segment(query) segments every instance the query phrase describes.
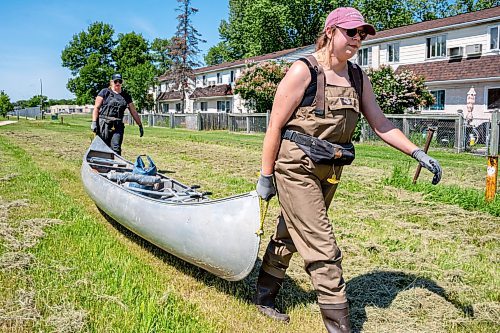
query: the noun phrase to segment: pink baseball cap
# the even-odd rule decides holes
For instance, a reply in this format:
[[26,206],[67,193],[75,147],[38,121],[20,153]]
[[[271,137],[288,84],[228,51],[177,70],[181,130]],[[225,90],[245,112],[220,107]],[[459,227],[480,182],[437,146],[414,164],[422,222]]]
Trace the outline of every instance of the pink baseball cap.
[[350,7],[339,7],[332,11],[327,17],[325,21],[324,31],[326,31],[327,27],[336,26],[346,29],[350,29],[354,28],[363,27],[367,34],[374,35],[376,32],[374,27],[370,24],[366,23],[362,15],[359,11],[354,8]]

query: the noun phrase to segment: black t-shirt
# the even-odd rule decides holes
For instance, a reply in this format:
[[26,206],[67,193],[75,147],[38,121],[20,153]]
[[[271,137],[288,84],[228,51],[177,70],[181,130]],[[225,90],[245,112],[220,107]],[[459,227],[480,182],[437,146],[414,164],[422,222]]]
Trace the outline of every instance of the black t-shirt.
[[118,94],[114,92],[109,88],[105,88],[101,90],[98,95],[99,96],[103,98],[103,105],[105,105],[108,97],[112,94],[117,95],[121,95],[124,99],[126,101],[127,105],[131,103],[132,103],[132,99],[130,95],[125,91],[122,90],[122,92]]

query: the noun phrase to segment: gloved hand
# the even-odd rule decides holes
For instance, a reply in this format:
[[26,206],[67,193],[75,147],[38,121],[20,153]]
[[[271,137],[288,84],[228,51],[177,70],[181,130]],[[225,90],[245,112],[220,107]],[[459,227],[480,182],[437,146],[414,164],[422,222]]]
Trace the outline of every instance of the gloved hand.
[[97,133],[97,121],[92,121],[91,126],[91,128],[90,126],[92,132]]
[[256,190],[258,194],[263,200],[268,201],[274,196],[276,195],[276,190],[274,181],[274,177],[271,173],[271,175],[265,175],[261,174],[259,177],[256,188]]
[[144,133],[143,126],[141,123],[139,126],[140,137],[143,137]]
[[433,173],[434,175],[432,182],[434,185],[438,184],[441,178],[442,174],[442,169],[437,160],[436,160],[428,155],[422,150],[421,149],[417,149],[412,152],[411,156],[417,160],[420,164],[423,168],[424,167]]

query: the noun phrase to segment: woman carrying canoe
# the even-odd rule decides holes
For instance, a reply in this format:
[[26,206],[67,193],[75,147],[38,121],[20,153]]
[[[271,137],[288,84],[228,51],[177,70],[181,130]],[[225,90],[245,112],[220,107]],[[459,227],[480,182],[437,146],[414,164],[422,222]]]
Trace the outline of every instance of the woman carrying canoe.
[[123,80],[121,74],[116,73],[112,75],[109,88],[102,89],[96,98],[92,116],[91,130],[99,136],[116,154],[121,155],[121,146],[123,141],[124,129],[123,117],[125,109],[129,109],[130,113],[139,126],[140,138],[144,133],[142,123],[131,97],[128,93],[122,90]]
[[328,332],[350,332],[350,323],[345,281],[342,273],[342,254],[337,244],[327,212],[340,179],[343,166],[351,163],[354,158],[354,147],[351,142],[357,121],[361,112],[379,137],[391,146],[412,157],[434,174],[433,184],[437,184],[441,177],[441,168],[438,162],[430,157],[411,142],[385,117],[376,101],[370,81],[364,72],[348,60],[357,54],[363,40],[369,35],[375,35],[375,30],[355,8],[336,8],[328,15],[323,30],[316,43],[316,52],[295,62],[279,85],[275,97],[270,120],[263,145],[261,172],[257,185],[257,191],[260,197],[268,202],[277,192],[281,211],[275,232],[268,245],[259,274],[254,302],[262,313],[280,321],[289,321],[288,315],[278,312],[275,306],[275,301],[293,253],[299,252],[305,263],[305,269],[310,276],[316,293],[323,320]]

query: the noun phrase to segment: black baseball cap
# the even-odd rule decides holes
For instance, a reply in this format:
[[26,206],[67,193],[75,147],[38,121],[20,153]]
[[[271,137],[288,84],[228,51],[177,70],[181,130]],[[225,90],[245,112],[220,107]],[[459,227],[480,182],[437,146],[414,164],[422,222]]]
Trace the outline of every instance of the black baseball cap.
[[112,79],[113,81],[118,80],[123,80],[121,74],[117,73],[116,73],[112,75]]

